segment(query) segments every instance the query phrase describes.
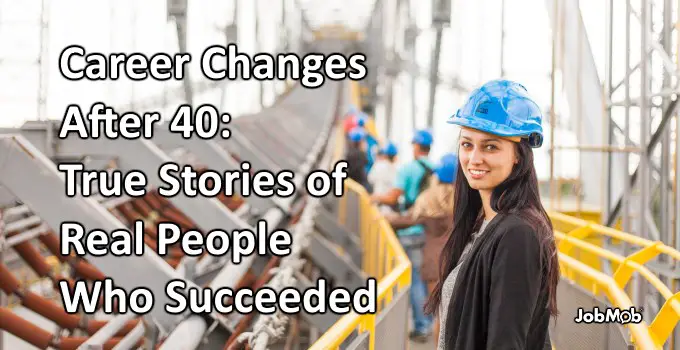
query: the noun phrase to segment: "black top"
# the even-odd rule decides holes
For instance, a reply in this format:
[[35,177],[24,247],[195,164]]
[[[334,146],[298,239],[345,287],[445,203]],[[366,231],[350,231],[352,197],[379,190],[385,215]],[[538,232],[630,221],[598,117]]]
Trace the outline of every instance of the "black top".
[[346,152],[345,158],[348,164],[347,173],[348,177],[362,185],[366,185],[367,181],[366,167],[368,163],[368,159],[366,153],[361,150],[360,148],[353,145],[349,145]]
[[469,257],[462,263],[448,307],[445,334],[445,349],[467,349],[551,349],[548,330],[550,315],[548,307],[548,295],[545,285],[547,269],[542,267],[541,251],[537,234],[519,214],[497,214],[487,226],[485,233],[471,249]]

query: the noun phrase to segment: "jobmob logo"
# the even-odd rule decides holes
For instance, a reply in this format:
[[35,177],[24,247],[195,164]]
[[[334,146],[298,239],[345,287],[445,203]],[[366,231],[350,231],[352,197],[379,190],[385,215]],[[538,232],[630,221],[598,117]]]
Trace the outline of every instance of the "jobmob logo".
[[642,309],[638,310],[634,307],[630,307],[629,309],[613,308],[605,308],[603,312],[597,307],[595,307],[591,310],[587,310],[583,308],[577,308],[577,315],[574,320],[577,323],[620,323],[618,324],[639,323],[642,321]]

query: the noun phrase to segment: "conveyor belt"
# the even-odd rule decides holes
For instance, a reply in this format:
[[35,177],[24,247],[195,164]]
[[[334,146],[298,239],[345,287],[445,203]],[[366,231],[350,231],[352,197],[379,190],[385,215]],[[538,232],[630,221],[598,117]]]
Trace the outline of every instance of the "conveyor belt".
[[[116,273],[115,284],[124,287],[182,277],[186,267],[186,257],[176,245],[162,260],[175,271],[170,275],[161,268],[153,279],[131,265],[128,258],[106,259],[98,257],[66,257],[59,255],[58,232],[60,220],[73,220],[73,214],[81,205],[94,210],[87,210],[87,215],[96,215],[92,222],[107,221],[130,229],[135,220],[145,220],[145,244],[153,251],[158,241],[154,223],[169,221],[179,224],[182,230],[195,229],[205,232],[200,218],[178,208],[190,202],[209,202],[203,198],[163,198],[152,188],[145,197],[130,199],[99,199],[95,203],[77,198],[66,198],[62,187],[46,186],[64,180],[47,170],[62,160],[87,159],[95,144],[99,158],[103,150],[120,147],[119,164],[132,164],[125,161],[145,153],[158,154],[159,158],[145,158],[144,162],[157,163],[169,159],[172,149],[183,148],[190,156],[174,160],[191,164],[196,168],[214,170],[215,160],[228,154],[230,163],[219,164],[225,171],[241,161],[251,161],[251,173],[266,169],[275,173],[283,169],[296,172],[296,180],[304,186],[304,178],[309,171],[317,168],[328,150],[329,133],[336,117],[342,83],[328,80],[320,88],[308,89],[298,85],[284,95],[274,106],[256,114],[233,119],[229,127],[236,136],[231,139],[217,141],[189,140],[163,135],[163,151],[156,145],[146,145],[141,142],[123,140],[95,143],[72,138],[45,142],[57,125],[49,122],[29,122],[18,129],[4,129],[0,138],[0,157],[6,160],[0,172],[0,185],[8,192],[16,196],[16,204],[3,208],[7,237],[24,240],[11,246],[38,276],[49,278],[55,284],[63,276],[52,273],[52,269],[36,240],[74,272],[65,278],[99,280],[119,269],[125,269],[125,274]],[[62,349],[77,348],[106,325],[106,321],[81,320],[80,315],[66,315],[62,306],[26,290],[5,266],[0,264],[0,287],[24,307],[32,310],[59,325],[61,334],[57,335],[56,329],[44,330],[5,307],[0,308],[0,328],[22,339],[24,343],[8,345],[12,349],[52,347]],[[199,315],[201,326],[188,322],[181,322],[174,332],[172,323],[156,318],[162,311],[151,314],[166,332],[167,339],[158,339],[164,349],[179,349],[188,344],[195,345],[203,338],[208,342],[200,348],[217,349],[236,341],[238,334],[250,328],[255,317],[235,317],[231,315]],[[226,226],[241,226],[259,219],[271,221],[270,230],[295,224],[300,216],[300,205],[306,194],[303,187],[298,186],[295,197],[270,199],[217,196],[223,211],[239,214],[224,217],[225,222],[238,219]],[[272,277],[269,271],[281,262],[277,257],[260,257],[244,261],[244,266],[234,268],[222,261],[201,256],[196,263],[191,279],[203,286],[225,285],[256,288],[267,283]],[[135,318],[108,332],[108,336],[99,332],[97,339],[108,349],[123,341],[129,344],[130,338],[123,340],[126,335],[136,338],[131,343],[142,344],[141,332],[133,332],[140,323],[140,318]],[[341,52],[340,42],[326,43],[328,51]],[[98,217],[97,211],[109,209],[110,218]],[[214,154],[194,151],[207,146],[212,147]],[[269,210],[264,212],[251,210],[256,204]],[[188,336],[177,329],[193,331]],[[22,176],[16,173],[25,171],[32,175]],[[62,210],[63,214],[55,215],[54,210]],[[102,146],[106,142],[113,142],[111,146]],[[58,206],[70,202],[74,206]],[[231,267],[232,274],[224,274]],[[86,334],[76,333],[81,328]],[[134,153],[136,146],[142,152]],[[33,157],[40,152],[43,157]]]

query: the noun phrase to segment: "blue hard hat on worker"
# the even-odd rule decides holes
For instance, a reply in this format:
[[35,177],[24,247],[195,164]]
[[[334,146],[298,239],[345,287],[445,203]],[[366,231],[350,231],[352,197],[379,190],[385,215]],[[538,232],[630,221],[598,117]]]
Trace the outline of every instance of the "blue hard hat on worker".
[[457,172],[458,164],[459,164],[457,155],[454,153],[446,153],[441,159],[435,170],[435,173],[440,183],[452,184],[455,181]]
[[348,138],[349,136],[350,141],[355,142],[359,142],[363,140],[365,138],[366,134],[364,128],[360,127],[354,127],[349,133]]
[[511,139],[517,143],[522,139],[527,139],[530,146],[534,148],[540,147],[543,142],[542,113],[539,107],[529,95],[526,88],[521,84],[508,80],[491,80],[472,92],[465,105],[449,118],[448,123],[477,130],[491,134]]
[[385,146],[380,149],[380,153],[389,156],[395,156],[398,154],[398,150],[397,145],[390,141]]
[[412,139],[412,143],[425,146],[431,146],[433,142],[433,138],[432,134],[429,130],[423,129],[416,131]]
[[362,111],[356,111],[353,117],[355,120],[356,125],[360,127],[365,127],[368,117],[366,113]]

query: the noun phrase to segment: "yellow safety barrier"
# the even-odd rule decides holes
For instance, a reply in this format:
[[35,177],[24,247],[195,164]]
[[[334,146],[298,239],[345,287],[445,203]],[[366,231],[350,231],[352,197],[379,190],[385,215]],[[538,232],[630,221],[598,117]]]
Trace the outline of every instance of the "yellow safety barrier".
[[[583,220],[560,213],[551,212],[549,215],[556,229],[555,234],[561,256],[567,256],[573,259],[577,258],[576,248],[607,260],[611,262],[614,270],[613,277],[606,276],[612,280],[618,288],[623,290],[635,271],[652,285],[666,301],[649,326],[649,331],[652,336],[657,347],[661,347],[668,339],[680,319],[680,292],[675,294],[650,271],[643,265],[647,262],[661,254],[665,254],[674,259],[680,259],[680,252],[659,242],[655,242],[605,226]],[[585,237],[601,235],[639,247],[637,251],[625,257],[585,241]],[[598,282],[592,280],[591,268],[571,271],[567,277],[573,281],[579,281],[581,285]],[[593,285],[590,291],[597,295],[598,291]],[[566,228],[571,228],[566,233],[562,232]]]
[[[628,309],[633,306],[630,299],[611,277],[590,267],[567,255],[562,253],[558,253],[560,262],[561,273],[568,278],[576,271],[581,274],[590,278],[593,282],[593,290],[603,290],[608,298],[614,306],[623,309]],[[634,323],[626,324],[630,331],[635,346],[639,349],[661,349],[657,339],[655,339],[644,321],[637,324]]]
[[[396,236],[394,231],[375,205],[371,203],[369,194],[362,186],[348,178],[344,183],[345,194],[339,201],[338,215],[340,224],[345,224],[348,204],[347,197],[350,192],[359,199],[359,236],[363,248],[362,265],[362,270],[369,276],[377,279],[377,314],[392,301],[394,295],[410,285],[411,281],[411,263]],[[309,349],[318,350],[337,349],[355,331],[369,333],[369,350],[375,350],[376,314],[369,314],[361,315],[353,313],[344,316],[325,332]],[[345,139],[342,127],[338,126],[336,130],[336,139],[333,164],[341,159],[345,148]],[[354,91],[358,90],[358,84],[352,82]]]
[[[393,300],[394,294],[411,284],[411,263],[391,227],[380,213],[377,207],[371,203],[369,195],[362,186],[351,180],[346,180],[345,185],[345,191],[353,193],[359,197],[360,211],[360,237],[363,249],[362,269],[370,276],[374,277],[378,280],[377,293],[378,313]],[[375,340],[376,314],[369,314],[361,315],[353,313],[344,316],[318,339],[310,348],[316,350],[336,349],[356,330],[369,333],[369,349],[373,350],[375,346]]]

